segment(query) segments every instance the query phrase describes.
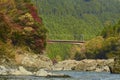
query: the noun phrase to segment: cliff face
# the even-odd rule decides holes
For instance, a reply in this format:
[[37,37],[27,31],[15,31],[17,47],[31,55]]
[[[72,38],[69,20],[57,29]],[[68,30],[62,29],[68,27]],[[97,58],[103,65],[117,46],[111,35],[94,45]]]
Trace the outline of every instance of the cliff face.
[[37,54],[42,54],[44,49],[45,49],[46,43],[46,35],[47,31],[42,22],[42,19],[38,16],[36,7],[29,1],[31,0],[3,0],[1,1],[0,2],[0,57],[4,58],[2,57],[14,58],[15,53],[11,53],[14,52],[19,46],[19,48],[23,48],[24,46],[24,50],[27,50],[33,52]]

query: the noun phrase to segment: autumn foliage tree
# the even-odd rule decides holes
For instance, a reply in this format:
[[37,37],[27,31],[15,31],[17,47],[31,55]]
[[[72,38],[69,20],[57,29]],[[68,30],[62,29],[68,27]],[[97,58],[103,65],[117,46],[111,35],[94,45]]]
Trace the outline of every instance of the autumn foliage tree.
[[37,54],[42,54],[44,49],[45,49],[46,45],[46,36],[47,30],[44,25],[43,26],[42,20],[38,15],[36,7],[29,1],[31,0],[0,0],[0,29],[1,27],[0,32],[0,41],[8,43],[7,41],[9,40],[11,41],[11,45],[19,47],[20,46],[26,46],[28,47]]

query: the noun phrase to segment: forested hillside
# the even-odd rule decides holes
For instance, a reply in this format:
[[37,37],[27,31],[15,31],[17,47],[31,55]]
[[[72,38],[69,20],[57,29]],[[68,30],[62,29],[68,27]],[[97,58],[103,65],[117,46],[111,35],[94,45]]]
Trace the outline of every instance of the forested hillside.
[[[104,26],[111,25],[115,24],[119,19],[120,14],[120,1],[118,0],[31,0],[36,4],[39,9],[39,13],[41,17],[42,16],[44,23],[47,27],[49,31],[48,38],[49,39],[60,39],[69,40],[67,39],[73,40],[73,39],[77,40],[81,40],[81,36],[85,39],[83,40],[88,40],[93,38],[97,36],[104,28]],[[63,44],[59,45],[55,44],[53,45],[48,45],[48,46],[53,49],[49,49],[50,52],[48,53],[53,53],[51,54],[55,56],[54,57],[58,55],[69,54],[70,49],[69,51],[71,45],[67,45]],[[67,49],[67,50],[65,49],[66,47]]]
[[[120,7],[119,9],[120,4],[119,0],[36,0],[36,3],[39,8],[39,11],[40,15],[44,16],[43,19],[45,23],[49,30],[49,34],[54,34],[49,37],[51,39],[79,39],[80,34],[83,34],[85,36],[85,40],[95,36],[103,29],[104,24],[114,23],[119,19],[118,15],[119,17]],[[70,35],[67,35],[68,34]]]

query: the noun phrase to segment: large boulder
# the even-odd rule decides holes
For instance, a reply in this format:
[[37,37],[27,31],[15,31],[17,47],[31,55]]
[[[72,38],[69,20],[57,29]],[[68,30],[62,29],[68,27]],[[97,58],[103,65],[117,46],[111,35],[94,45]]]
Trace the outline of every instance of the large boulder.
[[41,55],[37,54],[39,55],[35,54],[30,53],[30,54],[26,52],[23,52],[20,50],[16,52],[15,59],[17,64],[22,65],[25,67],[29,68],[38,69],[45,68],[43,69],[51,70],[51,66],[53,65],[52,61],[47,57],[43,55]]

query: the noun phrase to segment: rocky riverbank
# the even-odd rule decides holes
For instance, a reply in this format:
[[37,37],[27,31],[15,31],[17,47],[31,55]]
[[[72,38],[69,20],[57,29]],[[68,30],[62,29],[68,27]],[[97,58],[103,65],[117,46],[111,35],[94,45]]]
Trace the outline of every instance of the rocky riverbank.
[[[0,67],[0,74],[5,74],[5,75],[10,73],[12,75],[39,75],[39,74],[41,75],[39,76],[44,75],[44,70],[43,73],[41,73],[39,72],[43,72],[41,70],[41,69],[46,70],[71,70],[84,71],[88,71],[103,72],[110,72],[110,70],[109,66],[113,66],[114,64],[114,59],[110,59],[106,60],[102,59],[103,60],[99,59],[96,60],[92,59],[85,59],[80,61],[72,60],[67,60],[59,62],[55,64],[53,64],[53,62],[47,57],[43,55],[39,55],[30,53],[30,54],[26,52],[22,52],[22,50],[17,50],[16,53],[15,57],[15,61],[13,62],[11,60],[7,61],[8,60],[3,60],[1,64],[0,65],[3,65],[1,66]],[[13,63],[15,64],[13,66],[12,62]],[[22,66],[24,67],[19,67]],[[10,62],[11,64],[9,64]]]
[[52,61],[47,57],[44,55],[35,54],[31,52],[26,51],[21,49],[17,49],[14,53],[15,53],[15,57],[14,55],[13,59],[7,58],[6,57],[0,58],[0,65],[2,65],[6,67],[17,68],[15,67],[23,66],[29,70],[32,71],[38,71],[40,69],[51,70],[51,66],[53,65]]
[[22,66],[17,67],[19,68],[9,68],[2,66],[0,66],[0,75],[4,76],[2,75],[8,75],[21,76],[34,76],[47,77],[65,77],[63,78],[71,77],[69,75],[61,74],[56,74],[49,72],[48,72],[43,69],[41,69],[35,72],[32,72],[27,70]]
[[[36,71],[40,69],[51,70],[70,70],[85,71],[91,71],[100,72],[107,71],[105,72],[110,72],[109,66],[112,66],[114,63],[114,59],[106,59],[108,60],[102,59],[96,59],[98,60],[90,59],[85,59],[80,61],[72,60],[67,60],[59,62],[53,65],[52,61],[47,57],[43,55],[37,55],[33,54],[35,55],[23,54],[17,54],[15,60],[16,58],[16,62],[21,65],[25,66],[25,67],[30,69],[28,70],[35,71]],[[34,70],[35,69],[37,70]]]
[[53,70],[70,70],[85,71],[90,71],[101,72],[105,71],[106,72],[110,72],[109,66],[112,66],[114,63],[114,59],[103,60],[97,59],[99,60],[89,59],[85,59],[80,61],[70,60],[66,60],[58,63],[53,66],[52,67]]
[[120,74],[120,57],[117,58],[113,61],[115,61],[113,65],[114,66],[110,66],[110,71],[111,73]]
[[[22,66],[24,66],[25,69],[26,67],[29,71],[34,72],[38,71],[39,69],[50,70],[70,70],[85,71],[91,71],[100,72],[107,71],[105,72],[110,72],[109,66],[113,66],[114,64],[114,59],[110,59],[106,60],[102,59],[103,60],[99,59],[96,60],[92,59],[85,59],[80,61],[72,60],[67,60],[59,62],[55,64],[53,64],[51,60],[47,57],[43,55],[30,54],[26,53],[28,54],[18,54],[18,51],[17,53],[16,51],[15,60],[15,61],[11,63],[14,63],[14,65],[10,64],[9,65],[10,61],[6,62],[6,60],[5,60],[2,62],[7,64],[3,64],[1,63],[0,65],[2,65],[6,67],[12,68]],[[19,53],[23,53],[24,52],[19,52]]]

